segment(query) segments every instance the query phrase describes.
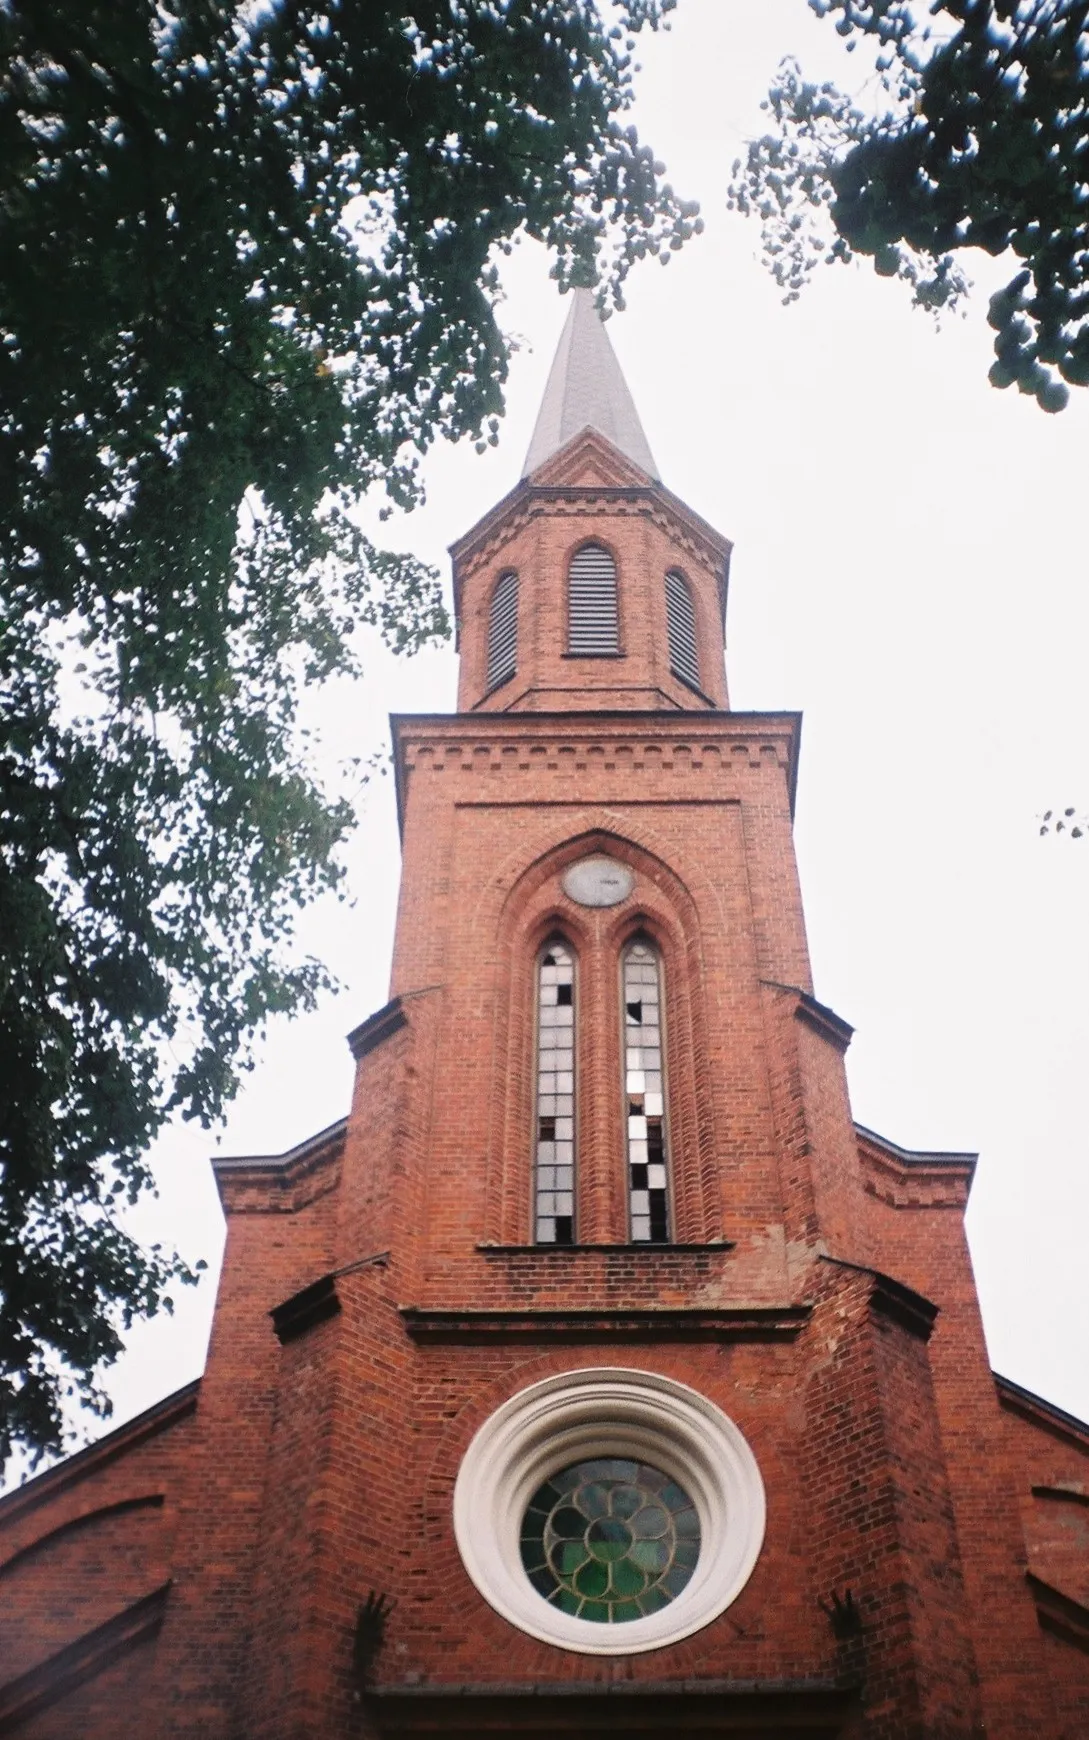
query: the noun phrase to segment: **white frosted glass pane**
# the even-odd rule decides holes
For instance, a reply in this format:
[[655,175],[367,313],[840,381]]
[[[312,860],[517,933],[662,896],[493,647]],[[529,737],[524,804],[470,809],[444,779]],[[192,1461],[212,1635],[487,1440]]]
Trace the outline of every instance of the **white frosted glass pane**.
[[547,1094],[541,1093],[538,1099],[538,1114],[541,1116],[550,1115],[554,1115],[556,1111],[556,1100],[554,1094]]
[[545,965],[541,969],[541,982],[542,986],[549,985],[554,985],[557,981],[557,967]]
[[542,1243],[555,1242],[555,1226],[551,1219],[540,1218],[537,1225],[537,1241]]
[[666,1169],[664,1164],[651,1164],[648,1168],[648,1184],[650,1189],[666,1189]]
[[662,1090],[662,1079],[660,1071],[652,1073],[648,1072],[645,1078],[646,1091],[648,1096],[653,1093],[661,1096]]
[[538,1165],[537,1180],[539,1190],[550,1190],[554,1188],[556,1183],[555,1173],[557,1169],[553,1166]]
[[552,1215],[555,1211],[555,1193],[550,1190],[543,1190],[538,1193],[538,1208],[540,1213]]
[[627,1050],[626,1066],[629,1071],[634,1071],[641,1070],[643,1066],[643,1057],[641,1048],[636,1047],[632,1048],[630,1046]]
[[555,1158],[558,1163],[569,1164],[573,1162],[573,1141],[558,1141],[555,1145]]
[[646,1114],[660,1117],[663,1112],[663,1097],[660,1092],[652,1093],[645,1094],[645,1102],[644,1109]]
[[560,1071],[557,1076],[557,1092],[560,1094],[573,1094],[573,1073]]
[[573,1096],[570,1094],[559,1094],[555,1103],[555,1108],[558,1115],[569,1115],[573,1113]]
[[628,1121],[628,1131],[630,1137],[645,1140],[647,1135],[647,1126],[645,1116],[635,1115],[630,1115]]
[[543,1164],[549,1164],[554,1162],[556,1145],[554,1142],[545,1140],[538,1143],[538,1160]]
[[632,1190],[631,1195],[631,1208],[633,1216],[638,1215],[649,1215],[650,1204],[649,1199],[649,1192],[645,1190]]
[[629,1069],[627,1075],[627,1090],[629,1094],[642,1094],[645,1090],[645,1077],[643,1071]]
[[556,1166],[555,1171],[555,1189],[571,1191],[573,1183],[573,1168],[569,1166]]
[[573,1119],[569,1118],[558,1118],[556,1124],[556,1134],[557,1140],[568,1141],[573,1140]]
[[556,1007],[554,1018],[555,1025],[562,1027],[568,1027],[573,1026],[574,1010],[571,1004]]
[[555,1197],[556,1205],[556,1213],[559,1215],[569,1215],[573,1213],[573,1194],[561,1192],[558,1192]]
[[650,1236],[650,1223],[648,1219],[633,1217],[632,1222],[632,1241],[648,1241]]
[[646,1140],[632,1140],[629,1144],[629,1159],[632,1164],[646,1164],[648,1155],[648,1146]]

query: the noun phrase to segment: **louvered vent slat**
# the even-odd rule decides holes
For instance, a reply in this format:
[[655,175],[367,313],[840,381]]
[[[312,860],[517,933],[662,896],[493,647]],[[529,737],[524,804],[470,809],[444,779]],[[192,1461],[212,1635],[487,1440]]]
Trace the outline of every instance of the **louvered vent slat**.
[[590,544],[582,547],[572,559],[569,572],[569,649],[570,653],[587,655],[615,653],[619,650],[616,570],[611,554],[601,546]]
[[695,687],[699,687],[699,667],[693,602],[687,582],[679,573],[671,571],[665,575],[665,586],[668,642],[671,668],[674,674]]
[[489,620],[487,676],[487,686],[489,690],[515,674],[517,658],[518,600],[518,575],[512,571],[501,575],[492,596]]

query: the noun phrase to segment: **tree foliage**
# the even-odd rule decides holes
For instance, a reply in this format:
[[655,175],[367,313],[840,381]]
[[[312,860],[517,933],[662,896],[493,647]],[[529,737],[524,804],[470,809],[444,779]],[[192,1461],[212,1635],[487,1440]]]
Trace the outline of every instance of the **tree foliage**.
[[631,99],[631,30],[658,25],[675,0],[627,0],[606,22],[594,0],[408,0],[397,8],[354,0],[271,0],[245,7],[207,0],[0,0],[0,1460],[16,1441],[39,1450],[60,1444],[63,1391],[108,1412],[95,1374],[133,1314],[153,1311],[187,1272],[171,1253],[134,1244],[117,1210],[147,1187],[146,1145],[170,1113],[214,1121],[236,1088],[250,1038],[271,1013],[308,1005],[326,977],[290,947],[298,907],[339,882],[336,849],[352,819],[349,803],[318,780],[297,720],[302,689],[352,665],[351,627],[368,622],[405,652],[447,630],[436,574],[414,560],[374,548],[352,518],[353,499],[370,489],[403,506],[419,498],[418,457],[436,437],[494,436],[507,360],[496,320],[495,256],[522,230],[550,245],[562,280],[601,281],[616,303],[632,260],[678,247],[695,223],[622,116]]
[[1079,815],[1075,808],[1067,807],[1062,812],[1046,811],[1040,819],[1039,835],[1068,833],[1072,839],[1080,839],[1089,834],[1089,817]]
[[775,128],[750,144],[745,161],[735,165],[729,203],[736,209],[762,218],[766,261],[791,300],[817,264],[867,253],[879,273],[908,281],[916,302],[935,311],[954,304],[967,286],[955,256],[975,247],[1024,262],[990,303],[989,320],[997,335],[990,382],[1001,389],[1015,383],[1049,412],[1068,403],[1068,385],[1089,382],[1089,0],[935,0],[925,11],[935,22],[920,24],[920,8],[908,0],[808,0],[819,16],[837,15],[836,28],[852,50],[860,41],[875,45],[878,111],[865,110],[830,84],[807,83],[796,61],[783,62],[765,104]]

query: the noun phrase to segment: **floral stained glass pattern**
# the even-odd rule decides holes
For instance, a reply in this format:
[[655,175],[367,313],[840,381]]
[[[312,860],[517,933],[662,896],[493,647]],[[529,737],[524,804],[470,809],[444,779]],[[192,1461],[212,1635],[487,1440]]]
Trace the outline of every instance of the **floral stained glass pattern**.
[[545,947],[539,962],[535,1236],[538,1243],[569,1244],[574,1242],[574,1047],[575,1038],[574,959],[569,949],[556,940]]
[[531,1498],[522,1526],[520,1555],[529,1580],[538,1593],[562,1612],[591,1621],[617,1624],[655,1613],[673,1601],[688,1584],[699,1558],[701,1525],[689,1494],[662,1470],[625,1458],[601,1458],[585,1461],[552,1475]]
[[623,960],[623,1004],[627,1144],[630,1227],[632,1242],[666,1242],[669,1238],[669,1199],[666,1144],[661,1011],[661,973],[657,952],[648,941],[636,941],[625,952]]

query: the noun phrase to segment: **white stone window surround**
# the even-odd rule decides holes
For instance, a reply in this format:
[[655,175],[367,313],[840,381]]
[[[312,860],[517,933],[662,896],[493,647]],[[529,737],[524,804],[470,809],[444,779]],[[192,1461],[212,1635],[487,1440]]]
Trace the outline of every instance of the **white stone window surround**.
[[[763,1543],[766,1515],[764,1487],[754,1455],[738,1427],[718,1406],[687,1385],[642,1369],[596,1367],[548,1378],[513,1395],[483,1424],[467,1449],[456,1481],[453,1508],[455,1536],[467,1572],[484,1599],[517,1629],[555,1646],[602,1657],[636,1654],[674,1644],[710,1623],[736,1599],[750,1577]],[[689,1584],[660,1612],[622,1623],[604,1623],[570,1616],[553,1607],[530,1584],[520,1557],[520,1530],[529,1499],[548,1476],[579,1461],[602,1456],[631,1457],[672,1474],[693,1499],[701,1524],[701,1553]]]

